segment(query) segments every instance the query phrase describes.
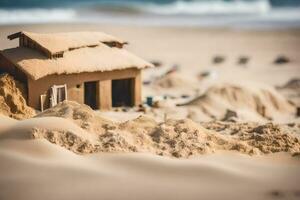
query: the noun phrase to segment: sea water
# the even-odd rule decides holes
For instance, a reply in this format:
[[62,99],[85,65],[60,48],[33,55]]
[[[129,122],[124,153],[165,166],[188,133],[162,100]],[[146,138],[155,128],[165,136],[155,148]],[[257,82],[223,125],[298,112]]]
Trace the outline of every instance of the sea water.
[[163,26],[221,26],[266,28],[279,27],[300,27],[300,0],[0,0],[0,24],[37,23],[68,22],[101,23],[124,24],[148,25]]

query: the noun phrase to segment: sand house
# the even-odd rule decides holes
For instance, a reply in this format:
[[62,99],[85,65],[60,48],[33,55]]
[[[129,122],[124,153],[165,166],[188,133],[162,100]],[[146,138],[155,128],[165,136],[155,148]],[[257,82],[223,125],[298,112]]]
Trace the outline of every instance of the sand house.
[[133,106],[141,103],[141,70],[153,65],[134,55],[123,48],[127,42],[107,34],[99,32],[52,33],[46,34],[26,32],[19,32],[8,36],[9,40],[19,39],[19,46],[14,48],[7,49],[0,51],[0,71],[9,73],[16,79],[24,83],[26,87],[28,105],[36,109],[41,110],[51,107],[66,99],[89,105],[92,109],[109,109],[113,107],[126,106]]

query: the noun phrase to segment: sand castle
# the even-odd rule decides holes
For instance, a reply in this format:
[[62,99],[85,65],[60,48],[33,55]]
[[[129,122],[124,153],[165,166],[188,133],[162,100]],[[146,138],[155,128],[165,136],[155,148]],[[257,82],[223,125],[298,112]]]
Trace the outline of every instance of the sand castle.
[[15,48],[6,49],[0,52],[0,71],[9,73],[16,79],[23,83],[26,87],[27,104],[32,107],[38,110],[43,110],[53,106],[66,99],[75,101],[89,105],[92,109],[110,109],[111,107],[126,106],[133,106],[141,103],[141,69],[153,66],[152,65],[122,48],[127,42],[101,32],[83,32],[43,34],[27,32],[19,32],[8,36],[10,40],[19,38],[19,46]]

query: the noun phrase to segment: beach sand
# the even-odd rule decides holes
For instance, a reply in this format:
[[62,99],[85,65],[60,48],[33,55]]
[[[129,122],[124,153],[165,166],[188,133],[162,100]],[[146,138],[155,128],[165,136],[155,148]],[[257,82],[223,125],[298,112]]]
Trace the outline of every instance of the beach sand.
[[[147,60],[162,63],[161,67],[143,71],[144,80],[152,83],[143,86],[143,98],[150,95],[157,97],[168,96],[167,100],[157,100],[154,108],[145,108],[144,112],[138,112],[134,109],[126,111],[94,112],[88,108],[71,102],[66,102],[33,118],[20,121],[0,115],[0,199],[169,199],[300,199],[299,120],[296,116],[296,108],[300,106],[300,94],[297,79],[300,80],[300,30],[253,30],[164,27],[144,27],[95,24],[54,24],[36,25],[13,25],[0,27],[0,49],[16,46],[18,41],[8,41],[5,36],[22,30],[38,32],[93,31],[103,31],[129,41],[128,49]],[[288,58],[289,62],[282,64],[273,63],[279,56]],[[177,70],[170,74],[164,74],[175,66]],[[237,63],[242,58],[247,58],[247,63]],[[292,79],[297,80],[286,85]]]
[[[168,157],[157,156],[147,153],[99,153],[80,155],[76,154],[58,145],[53,144],[56,140],[50,142],[41,138],[33,139],[31,132],[34,127],[44,128],[48,130],[68,130],[87,140],[94,141],[87,132],[81,132],[81,129],[69,120],[56,117],[41,117],[20,121],[15,120],[2,116],[0,130],[0,175],[1,199],[97,199],[101,198],[106,199],[197,199],[201,198],[212,199],[299,199],[300,174],[299,167],[300,161],[298,156],[291,157],[291,154],[283,153],[251,156],[231,151],[218,151],[213,154],[192,157],[188,159],[176,159]],[[69,136],[64,144],[73,140]],[[75,139],[75,143],[79,141]]]

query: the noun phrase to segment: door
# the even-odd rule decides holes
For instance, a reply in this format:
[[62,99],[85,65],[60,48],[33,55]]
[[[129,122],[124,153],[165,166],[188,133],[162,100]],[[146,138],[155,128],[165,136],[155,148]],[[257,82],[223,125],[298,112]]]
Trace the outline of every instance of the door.
[[89,106],[93,109],[98,109],[97,100],[97,81],[93,81],[91,82],[85,82],[84,85],[84,103]]
[[127,106],[129,107],[134,105],[134,79],[132,78],[128,78],[130,79],[124,79],[112,80],[112,106],[115,107]]

